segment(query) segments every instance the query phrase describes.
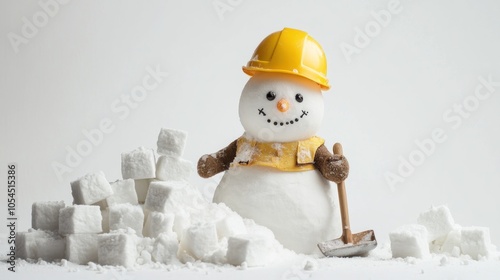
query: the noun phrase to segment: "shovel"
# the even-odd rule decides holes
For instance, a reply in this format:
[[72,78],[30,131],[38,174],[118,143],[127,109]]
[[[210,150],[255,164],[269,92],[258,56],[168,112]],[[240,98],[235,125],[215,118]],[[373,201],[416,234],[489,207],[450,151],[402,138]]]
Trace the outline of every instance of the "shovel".
[[[377,242],[373,230],[367,230],[359,233],[351,234],[347,201],[344,181],[337,184],[343,232],[340,238],[322,242],[318,244],[320,250],[326,257],[343,257],[362,256],[366,254],[377,246]],[[340,143],[336,143],[333,148],[334,154],[342,155],[343,153],[342,147]]]

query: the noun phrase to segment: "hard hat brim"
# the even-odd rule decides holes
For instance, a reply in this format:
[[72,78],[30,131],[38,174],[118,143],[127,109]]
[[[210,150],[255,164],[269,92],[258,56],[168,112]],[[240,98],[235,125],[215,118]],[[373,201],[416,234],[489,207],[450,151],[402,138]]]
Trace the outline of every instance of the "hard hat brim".
[[268,69],[255,67],[243,66],[242,68],[243,72],[250,76],[254,76],[257,72],[278,73],[290,74],[308,79],[316,83],[320,86],[323,91],[330,90],[330,86],[327,78],[321,81],[314,80],[307,76],[297,72],[287,70],[279,69]]

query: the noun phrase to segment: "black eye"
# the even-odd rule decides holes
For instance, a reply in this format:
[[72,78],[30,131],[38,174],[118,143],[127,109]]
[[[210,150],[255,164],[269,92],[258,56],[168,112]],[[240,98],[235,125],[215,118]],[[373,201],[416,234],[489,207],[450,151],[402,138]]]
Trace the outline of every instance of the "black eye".
[[299,93],[297,94],[296,94],[295,98],[297,102],[301,103],[303,100],[303,96]]
[[266,94],[266,98],[270,101],[274,100],[276,98],[276,94],[274,92],[270,91]]

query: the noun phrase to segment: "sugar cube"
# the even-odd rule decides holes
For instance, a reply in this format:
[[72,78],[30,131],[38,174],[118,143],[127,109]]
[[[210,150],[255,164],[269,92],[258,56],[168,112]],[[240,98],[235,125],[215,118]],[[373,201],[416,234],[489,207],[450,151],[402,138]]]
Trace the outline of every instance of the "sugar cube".
[[48,202],[36,202],[32,204],[32,228],[53,231],[57,231],[59,227],[59,210],[65,207],[64,201],[50,201]]
[[148,237],[152,237],[154,238],[158,237],[162,233],[172,233],[173,226],[174,222],[174,214],[167,214],[160,212],[153,211],[149,213],[148,217],[147,217],[144,229],[144,235]]
[[163,181],[176,181],[183,180],[187,181],[191,175],[193,168],[193,166],[191,162],[181,158],[176,158],[168,156],[160,156],[157,163],[156,170],[156,178]]
[[118,232],[113,233],[109,233],[98,235],[98,263],[102,265],[106,265],[123,266],[127,268],[131,267],[135,264],[137,256],[136,241],[135,236],[129,234]]
[[18,232],[16,235],[16,257],[26,259],[36,259],[40,258],[46,261],[53,261],[57,259],[63,259],[65,251],[65,240],[61,236],[54,232],[39,230],[31,230],[27,232]]
[[463,227],[461,231],[461,240],[460,244],[461,252],[468,255],[475,260],[479,260],[483,257],[487,258],[491,256],[492,250],[492,246],[490,236],[489,228],[483,227],[478,227],[473,226],[469,227]]
[[109,207],[109,226],[110,230],[114,230],[131,228],[135,231],[137,235],[142,236],[143,227],[144,223],[144,214],[140,206],[136,205],[132,205],[127,203],[128,204],[116,204]]
[[147,149],[143,147],[140,147],[130,152],[121,154],[121,165],[122,175],[124,179],[141,179],[154,178],[156,174],[155,173],[156,164],[154,152],[152,149]]
[[138,236],[137,240],[136,245],[138,257],[136,260],[136,263],[142,265],[146,264],[151,263],[153,262],[152,257],[152,255],[154,247],[155,239],[147,237],[139,238]]
[[42,237],[45,232],[41,230],[37,231],[21,232],[17,232],[15,241],[16,247],[16,257],[22,259],[37,259],[36,252],[36,239]]
[[101,210],[102,223],[102,232],[104,233],[108,233],[110,231],[109,226],[109,209],[103,209],[105,210]]
[[440,249],[440,253],[441,252],[447,253],[455,257],[459,256],[461,251],[460,247],[461,237],[461,227],[457,225],[455,225],[454,229],[449,232],[441,245]]
[[139,207],[140,205],[142,211],[145,218],[144,221],[144,226],[146,222],[146,218],[149,216],[150,210],[146,209],[145,205],[143,204],[139,204]]
[[97,263],[98,259],[98,234],[90,233],[88,234],[71,234],[66,236],[66,256],[67,260],[74,263],[83,265],[92,262]]
[[216,224],[217,230],[217,232],[219,239],[225,237],[229,237],[242,234],[246,234],[247,230],[244,223],[242,218],[239,216],[235,214],[231,214],[218,221]]
[[102,220],[100,208],[98,206],[84,205],[72,205],[61,209],[59,213],[59,233],[64,235],[76,233],[98,233],[102,232]]
[[75,181],[71,182],[72,194],[74,200],[74,204],[84,204],[89,205],[97,202],[106,198],[112,194],[112,191],[109,182],[107,181],[103,172],[99,171],[100,172],[90,173]]
[[145,204],[145,208],[151,211],[166,212],[174,212],[178,208],[177,206],[181,205],[185,202],[186,198],[183,194],[183,191],[186,186],[185,184],[178,182],[154,181],[150,183],[149,190],[146,199]]
[[162,155],[169,155],[175,157],[180,157],[182,154],[184,149],[187,136],[187,132],[180,130],[162,128],[160,131],[157,142],[157,152]]
[[104,210],[108,208],[108,205],[106,199],[102,199],[104,200],[101,200],[90,205],[92,205],[99,206],[101,210]]
[[190,226],[191,222],[191,220],[190,216],[187,212],[183,211],[181,211],[175,214],[173,229],[173,230],[177,235],[177,236],[180,242],[186,229]]
[[154,244],[154,249],[152,254],[153,260],[160,263],[169,264],[176,261],[177,254],[179,245],[176,233],[161,233],[156,240]]
[[216,227],[214,223],[210,222],[206,222],[204,223],[199,223],[193,224],[186,229],[181,239],[180,246],[184,250],[190,255],[197,259],[201,259],[213,253],[217,248],[218,244],[218,240]]
[[444,206],[440,206],[436,207],[433,207],[429,210],[420,214],[417,220],[417,223],[427,227],[429,242],[433,241],[439,238],[445,237],[453,228],[455,223],[453,218],[448,207]]
[[46,261],[52,261],[65,258],[65,248],[66,244],[64,238],[54,233],[50,237],[38,238],[36,239],[37,253],[37,258],[40,258]]
[[138,200],[139,203],[143,203],[145,202],[150,182],[154,179],[136,179],[135,182],[135,188]]
[[398,228],[389,234],[391,245],[392,255],[394,259],[399,257],[403,258],[408,257],[423,258],[429,256],[429,250],[428,235],[427,230],[424,226],[417,224],[412,225],[408,225],[402,226]]
[[138,204],[138,199],[135,187],[135,183],[133,179],[126,179],[124,180],[118,180],[110,184],[113,194],[106,199],[107,205],[110,206],[123,203]]
[[276,256],[276,252],[273,246],[272,240],[260,235],[255,235],[246,234],[228,238],[228,247],[226,257],[229,264],[236,265],[240,265],[245,262],[249,267],[254,266],[263,266],[273,261]]

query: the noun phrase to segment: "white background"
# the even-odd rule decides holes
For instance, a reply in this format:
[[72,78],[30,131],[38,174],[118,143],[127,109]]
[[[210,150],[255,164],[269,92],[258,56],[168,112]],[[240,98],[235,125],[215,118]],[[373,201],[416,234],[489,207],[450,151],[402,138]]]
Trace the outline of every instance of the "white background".
[[[17,215],[21,219],[17,230],[24,231],[30,227],[31,204],[36,201],[63,200],[70,205],[72,201],[69,182],[91,171],[103,170],[110,181],[120,178],[120,154],[140,146],[155,148],[160,127],[183,129],[189,133],[184,158],[196,162],[201,155],[213,152],[225,146],[243,133],[237,111],[240,92],[248,78],[241,70],[263,37],[286,26],[306,30],[321,44],[326,52],[332,89],[325,93],[325,119],[318,135],[326,139],[329,148],[337,141],[342,142],[352,169],[347,184],[353,232],[374,228],[379,240],[388,240],[388,232],[403,224],[414,223],[419,213],[433,205],[448,204],[458,224],[490,227],[493,242],[500,246],[500,112],[500,86],[485,100],[480,100],[476,109],[453,130],[454,122],[443,120],[443,114],[465,100],[470,101],[481,77],[500,82],[500,4],[496,1],[400,1],[400,12],[392,15],[390,22],[371,38],[369,44],[350,57],[343,54],[342,44],[355,46],[356,28],[363,29],[374,22],[373,13],[387,8],[389,1],[211,1],[117,1],[72,1],[59,7],[57,12],[15,51],[8,34],[12,32],[22,37],[23,17],[32,22],[42,9],[38,1],[2,1],[0,5],[0,158],[1,182],[0,217],[6,217],[6,172],[8,163],[17,162],[19,171]],[[401,156],[407,159],[418,148],[414,141],[430,137],[435,128],[443,129],[446,137],[414,172],[391,189],[385,178],[388,171],[397,174]],[[110,119],[114,126],[81,162],[59,180],[53,168],[54,163],[66,164],[67,148],[75,149],[85,138],[81,131],[97,129],[102,119]],[[157,68],[170,74],[123,119],[112,108],[112,103],[129,94],[148,75],[147,68]],[[209,196],[217,179],[202,180],[194,173],[192,181]],[[218,11],[214,5],[227,2],[228,11]],[[0,227],[0,233],[6,234],[7,227]]]

